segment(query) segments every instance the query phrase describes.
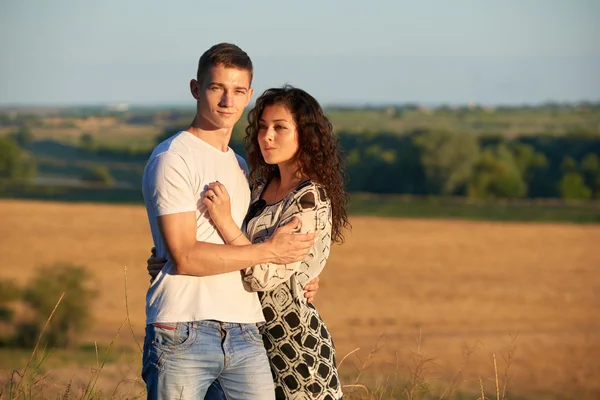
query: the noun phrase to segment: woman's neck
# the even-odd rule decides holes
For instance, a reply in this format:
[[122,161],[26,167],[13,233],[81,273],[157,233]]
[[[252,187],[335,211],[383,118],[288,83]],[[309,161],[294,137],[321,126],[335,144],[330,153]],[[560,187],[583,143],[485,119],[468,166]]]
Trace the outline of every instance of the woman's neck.
[[280,174],[279,179],[278,185],[276,187],[275,196],[277,200],[284,197],[295,188],[299,185],[298,184],[304,180],[309,178],[303,174],[298,167],[285,164],[278,165]]

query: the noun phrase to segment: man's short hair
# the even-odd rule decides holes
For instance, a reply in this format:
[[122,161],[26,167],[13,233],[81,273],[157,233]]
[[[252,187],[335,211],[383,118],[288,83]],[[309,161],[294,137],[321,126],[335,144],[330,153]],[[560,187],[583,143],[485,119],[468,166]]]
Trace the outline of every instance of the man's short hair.
[[204,76],[212,67],[220,65],[226,68],[234,68],[247,71],[250,75],[250,83],[252,82],[253,74],[253,67],[252,62],[246,52],[236,45],[228,43],[220,43],[213,46],[202,55],[199,60],[197,74],[197,79],[199,83]]

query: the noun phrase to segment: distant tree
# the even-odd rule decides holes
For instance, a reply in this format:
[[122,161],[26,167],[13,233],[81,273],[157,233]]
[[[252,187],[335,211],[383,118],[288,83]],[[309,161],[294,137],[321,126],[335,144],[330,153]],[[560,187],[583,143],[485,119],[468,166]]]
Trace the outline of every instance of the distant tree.
[[[63,300],[57,308],[46,332],[44,342],[52,346],[63,347],[68,345],[74,333],[83,331],[89,324],[91,317],[90,310],[92,300],[97,297],[97,290],[91,286],[92,276],[86,268],[70,264],[57,263],[53,265],[39,268],[24,290],[23,299],[36,313],[36,320],[31,323],[22,324],[20,328],[23,333],[31,338],[36,336],[32,330],[34,326],[39,332],[50,315],[62,293],[65,293]],[[33,343],[21,343],[18,344],[30,347]]]
[[110,173],[109,169],[103,165],[95,166],[88,169],[84,174],[81,179],[87,182],[100,184],[106,186],[113,186],[115,183],[114,179]]
[[7,181],[9,182],[19,180],[29,180],[35,177],[37,168],[33,158],[14,141],[7,138],[0,138],[0,181]]
[[234,125],[232,132],[231,141],[242,143],[246,134],[245,129],[247,125],[246,121],[242,118],[238,123]]
[[155,142],[157,145],[168,139],[172,136],[176,134],[178,132],[187,128],[187,126],[179,125],[171,125],[163,129],[162,133],[156,136]]
[[558,186],[558,191],[562,199],[576,199],[583,200],[591,198],[592,192],[589,187],[586,186],[583,176],[578,172],[565,172]]
[[32,132],[29,128],[25,127],[23,127],[18,131],[12,135],[11,135],[20,147],[25,147],[27,146],[34,141],[35,138]]
[[527,144],[516,142],[518,143],[511,143],[509,147],[514,159],[515,163],[528,190],[528,194],[532,197],[536,197],[536,194],[544,191],[544,186],[546,185],[547,175],[549,164],[548,160],[544,154],[534,150],[533,146]]
[[97,144],[95,139],[93,135],[89,133],[84,133],[80,136],[79,143],[80,147],[85,150],[88,151],[92,152],[96,150],[97,148]]
[[528,176],[532,169],[539,167],[545,167],[548,162],[544,154],[536,152],[532,146],[521,143],[514,143],[509,147],[513,155],[515,163],[525,180],[527,180]]
[[585,156],[581,163],[581,167],[585,183],[587,187],[589,187],[592,192],[592,196],[595,198],[600,198],[600,159],[597,154],[590,153]]
[[14,312],[13,308],[11,307],[11,303],[19,299],[21,292],[19,287],[14,280],[0,280],[0,322],[8,322],[12,321],[13,316]]
[[564,174],[578,171],[577,164],[576,160],[571,157],[568,156],[564,158],[561,164],[561,170]]
[[479,157],[479,145],[477,139],[469,133],[454,133],[438,131],[430,131],[414,137],[414,144],[419,150],[421,163],[432,194],[455,194],[466,187],[468,181],[471,176],[473,168]]
[[475,166],[474,170],[468,185],[467,193],[469,197],[482,199],[497,198],[520,198],[525,196],[527,192],[527,187],[512,154],[505,145],[501,145],[485,149]]

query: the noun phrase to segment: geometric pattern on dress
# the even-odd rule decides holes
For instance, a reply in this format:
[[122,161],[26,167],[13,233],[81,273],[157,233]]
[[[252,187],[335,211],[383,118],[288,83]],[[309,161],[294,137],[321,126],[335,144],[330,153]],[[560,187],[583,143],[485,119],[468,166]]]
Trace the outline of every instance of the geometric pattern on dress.
[[[323,270],[330,252],[331,240],[331,204],[322,187],[307,180],[280,202],[266,206],[247,221],[246,234],[252,243],[262,243],[279,227],[298,215],[305,225],[300,228],[301,232],[314,230],[316,226],[308,227],[306,223],[313,220],[320,233],[304,261],[283,265],[267,263],[248,268],[244,272],[244,283],[247,289],[258,292],[266,322],[261,328],[264,344],[268,354],[275,385],[276,399],[325,399],[337,400],[343,396],[336,366],[335,350],[332,338],[314,305],[306,303],[303,287]],[[259,181],[253,189],[252,196],[253,203],[259,200],[267,182]]]

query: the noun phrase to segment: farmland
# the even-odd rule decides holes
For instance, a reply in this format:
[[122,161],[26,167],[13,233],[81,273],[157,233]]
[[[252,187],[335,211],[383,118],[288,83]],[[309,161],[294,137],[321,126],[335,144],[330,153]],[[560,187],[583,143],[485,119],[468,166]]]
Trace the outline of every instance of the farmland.
[[[409,379],[417,355],[428,364],[424,377],[435,390],[450,386],[453,379],[461,392],[478,393],[480,376],[487,392],[494,395],[494,355],[501,385],[508,358],[509,393],[528,398],[596,398],[600,393],[600,314],[600,252],[596,251],[600,238],[600,225],[404,219],[352,216],[353,229],[344,245],[333,247],[331,259],[323,274],[316,304],[333,335],[337,348],[338,362],[347,355],[340,368],[345,384],[361,383],[373,390],[389,376],[388,395],[396,381]],[[144,265],[152,244],[143,206],[115,205],[0,200],[0,249],[4,262],[0,278],[25,282],[33,275],[36,267],[62,261],[86,266],[101,294],[92,306],[93,323],[78,341],[79,349],[99,346],[102,354],[126,317],[124,270],[127,266],[127,295],[132,326],[138,341],[143,339],[145,291],[149,282]],[[87,378],[96,364],[94,350],[86,359],[61,350],[47,357],[48,385],[60,393],[72,378],[75,384]],[[139,354],[131,333],[124,327],[116,343],[118,351],[105,368],[98,385],[111,392],[121,377],[135,378],[139,373]],[[5,349],[0,357],[3,382],[12,369],[23,367],[27,356]],[[16,316],[26,314],[21,308]]]

